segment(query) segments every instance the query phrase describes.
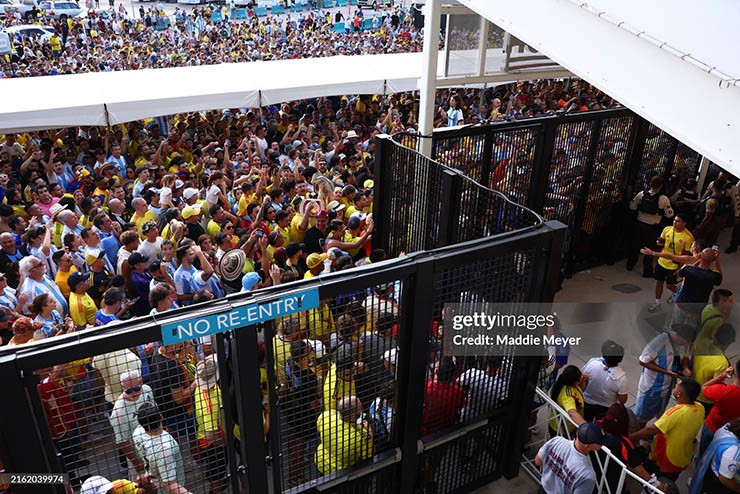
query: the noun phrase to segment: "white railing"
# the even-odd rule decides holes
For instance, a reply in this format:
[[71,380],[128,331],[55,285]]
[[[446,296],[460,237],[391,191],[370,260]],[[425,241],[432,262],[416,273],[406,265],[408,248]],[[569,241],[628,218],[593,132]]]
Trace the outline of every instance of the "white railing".
[[[540,388],[536,388],[537,398],[545,403],[537,410],[538,416],[537,422],[530,428],[530,432],[538,426],[541,438],[532,438],[527,445],[530,449],[522,455],[521,466],[533,479],[539,483],[541,476],[540,469],[534,464],[534,456],[541,446],[549,439],[548,426],[551,419],[555,418],[557,425],[557,433],[565,437],[572,438],[568,427],[577,425],[568,414]],[[663,492],[634,473],[605,446],[600,449],[607,454],[597,456],[596,464],[597,493],[614,494],[621,494],[624,490],[626,480],[631,479],[648,493],[663,494]],[[619,467],[621,471],[617,485],[609,485],[606,476],[607,469],[614,461]]]

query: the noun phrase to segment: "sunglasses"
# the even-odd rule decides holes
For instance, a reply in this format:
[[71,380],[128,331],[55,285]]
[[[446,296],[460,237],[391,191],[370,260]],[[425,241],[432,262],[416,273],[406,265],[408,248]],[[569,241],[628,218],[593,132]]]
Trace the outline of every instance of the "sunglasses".
[[124,390],[124,393],[128,395],[136,393],[141,391],[142,390],[142,386],[133,386],[135,387],[128,388]]
[[229,225],[224,227],[225,230],[233,230],[234,228],[234,226],[233,225]]

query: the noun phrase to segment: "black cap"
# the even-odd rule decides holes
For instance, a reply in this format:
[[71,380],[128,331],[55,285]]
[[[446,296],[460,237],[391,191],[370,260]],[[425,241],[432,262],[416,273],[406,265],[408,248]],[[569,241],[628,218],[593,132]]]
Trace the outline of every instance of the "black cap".
[[69,288],[74,291],[77,285],[81,282],[88,280],[88,278],[86,275],[79,272],[75,272],[70,274],[67,281]]
[[604,444],[605,439],[606,437],[604,431],[596,423],[584,423],[577,427],[576,435],[579,441],[584,444]]

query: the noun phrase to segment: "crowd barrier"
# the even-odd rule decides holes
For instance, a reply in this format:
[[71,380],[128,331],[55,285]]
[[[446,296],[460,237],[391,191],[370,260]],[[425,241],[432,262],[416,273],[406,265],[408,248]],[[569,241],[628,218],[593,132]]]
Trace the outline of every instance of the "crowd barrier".
[[[442,217],[439,234],[455,244],[316,278],[225,298],[13,348],[0,348],[0,372],[7,406],[0,408],[0,459],[6,472],[68,473],[72,482],[96,474],[112,480],[134,477],[143,453],[150,454],[148,467],[165,493],[163,482],[175,479],[194,494],[213,492],[295,493],[302,492],[466,492],[502,476],[517,476],[527,425],[524,411],[532,399],[540,359],[503,355],[493,369],[490,361],[473,357],[458,359],[457,375],[485,375],[496,384],[493,393],[475,394],[471,386],[466,407],[449,423],[432,428],[423,414],[447,405],[441,397],[424,393],[443,355],[440,343],[444,304],[465,302],[551,302],[557,287],[564,225],[547,221],[489,191],[474,192],[475,185],[458,173],[414,153],[408,154],[386,137],[383,141],[379,170],[409,173],[398,161],[405,156],[417,173],[428,169],[424,194]],[[386,201],[395,201],[406,182],[393,182],[378,186],[375,200],[376,236],[395,234],[382,219]],[[339,399],[350,395],[359,398],[358,413],[368,429],[330,409],[350,404]],[[16,486],[12,492],[65,492],[64,486]],[[492,217],[469,227],[464,224],[470,211],[490,213]],[[455,205],[443,203],[451,199],[450,186],[465,191]],[[407,226],[415,232],[417,221],[429,222],[432,218],[411,217]],[[407,251],[426,249],[424,241],[412,240]],[[141,406],[145,401],[157,404],[156,414]],[[437,174],[446,177],[435,193]],[[496,200],[505,213],[494,214]]]
[[[597,111],[497,122],[480,125],[436,129],[432,137],[432,158],[463,173],[477,182],[504,193],[514,201],[526,205],[547,219],[557,219],[568,226],[563,267],[566,274],[600,264],[611,263],[625,256],[634,215],[628,208],[629,202],[636,193],[644,189],[652,176],[659,175],[666,179],[666,192],[671,193],[685,178],[697,176],[701,156],[652,124],[627,109],[611,109]],[[393,137],[411,148],[417,146],[419,137],[413,134],[401,134]]]
[[[576,427],[575,421],[541,388],[535,388],[535,400],[543,404],[533,412],[539,417],[529,428],[530,435],[539,437],[529,442],[527,450],[522,454],[521,461],[522,469],[535,480],[539,482],[541,475],[540,468],[535,465],[534,456],[540,448],[547,440],[547,432],[551,419],[555,419],[557,425],[556,430],[559,435],[572,438],[569,427]],[[604,445],[601,450],[604,454],[594,455],[595,460],[594,464],[597,478],[597,485],[594,492],[598,494],[620,494],[628,492],[642,492],[658,494],[663,494],[663,492],[634,473]],[[607,480],[607,472],[610,468],[618,470],[617,481],[610,484]],[[633,487],[629,491],[627,487]]]

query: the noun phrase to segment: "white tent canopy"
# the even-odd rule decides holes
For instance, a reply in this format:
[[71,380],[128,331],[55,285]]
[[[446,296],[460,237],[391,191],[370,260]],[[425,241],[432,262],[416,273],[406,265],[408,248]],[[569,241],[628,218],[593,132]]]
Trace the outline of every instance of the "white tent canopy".
[[617,2],[606,0],[577,1],[572,0],[458,0],[464,5],[512,34],[616,99],[626,106],[711,160],[740,176],[740,86],[740,59],[735,52],[740,43],[740,32],[736,25],[740,15],[740,3],[733,0],[714,0],[706,5],[687,0],[624,0]]
[[13,132],[82,125],[101,125],[121,123],[155,116],[210,109],[254,107],[307,98],[348,94],[379,94],[416,90],[422,63],[421,53],[359,56],[346,56],[173,68],[152,70],[90,73],[49,77],[8,79],[0,81],[0,91],[4,96],[0,114],[0,132]]

